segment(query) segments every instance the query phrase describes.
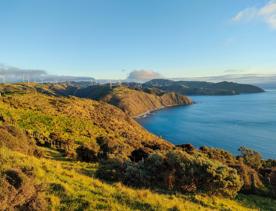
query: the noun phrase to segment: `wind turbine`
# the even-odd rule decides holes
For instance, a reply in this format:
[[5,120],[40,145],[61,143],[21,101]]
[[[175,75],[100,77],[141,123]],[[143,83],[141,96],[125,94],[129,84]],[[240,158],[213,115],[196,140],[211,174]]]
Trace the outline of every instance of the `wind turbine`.
[[2,78],[2,83],[5,83],[5,75],[0,75],[1,80]]

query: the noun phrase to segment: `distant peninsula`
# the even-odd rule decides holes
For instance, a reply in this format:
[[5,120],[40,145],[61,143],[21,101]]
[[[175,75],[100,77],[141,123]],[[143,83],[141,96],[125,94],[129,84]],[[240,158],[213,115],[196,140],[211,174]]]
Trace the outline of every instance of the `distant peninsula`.
[[242,84],[231,82],[224,81],[222,82],[216,83],[201,81],[176,81],[164,79],[154,79],[143,84],[142,87],[144,89],[155,89],[159,90],[163,92],[174,92],[185,95],[233,95],[253,93],[260,93],[265,91],[261,88],[253,85],[246,84]]

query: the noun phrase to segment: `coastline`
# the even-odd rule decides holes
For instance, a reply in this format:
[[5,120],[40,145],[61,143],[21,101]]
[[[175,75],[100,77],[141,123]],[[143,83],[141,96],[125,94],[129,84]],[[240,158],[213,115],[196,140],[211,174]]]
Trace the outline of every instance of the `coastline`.
[[195,102],[190,103],[192,104],[183,104],[173,105],[163,106],[155,109],[149,110],[143,113],[132,117],[132,118],[136,119],[140,119],[145,117],[145,116],[150,114],[164,109],[169,108],[184,106],[189,106],[195,104]]
[[[163,106],[155,109],[149,110],[145,112],[135,116],[132,116],[132,118],[137,119],[144,118],[144,116],[148,115],[155,112],[168,108],[183,106],[187,106],[192,105],[197,103],[195,102],[193,100],[191,104],[181,104],[173,105]],[[243,95],[260,94],[271,91],[276,91],[276,89],[272,89],[270,90],[268,89],[264,89],[263,92],[246,93],[235,94],[231,95],[187,95],[187,97],[192,98],[190,97],[197,96],[195,97],[202,96],[232,96]]]

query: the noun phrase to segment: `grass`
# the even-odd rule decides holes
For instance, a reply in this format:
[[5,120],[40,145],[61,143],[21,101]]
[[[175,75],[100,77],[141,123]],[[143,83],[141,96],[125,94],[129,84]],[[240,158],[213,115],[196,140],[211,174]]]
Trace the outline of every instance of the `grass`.
[[276,201],[271,199],[255,196],[251,196],[239,195],[236,200],[227,199],[218,197],[211,197],[204,195],[191,195],[169,194],[159,193],[144,189],[135,189],[124,186],[121,183],[109,184],[103,182],[94,177],[98,164],[78,162],[64,159],[58,159],[63,156],[58,152],[53,150],[44,149],[45,158],[39,159],[6,149],[7,148],[0,148],[1,171],[14,168],[31,169],[35,175],[34,183],[39,184],[43,184],[47,199],[50,201],[52,210],[242,210],[276,210]]
[[58,97],[45,95],[37,93],[36,94],[30,93],[32,94],[13,94],[13,95],[0,98],[0,115],[2,115],[8,124],[13,124],[27,131],[31,134],[38,134],[43,140],[48,139],[51,133],[58,134],[59,138],[63,140],[72,140],[76,145],[87,142],[94,141],[100,136],[105,136],[115,140],[123,146],[126,152],[121,156],[126,156],[135,148],[145,142],[154,144],[171,145],[143,129],[140,125],[129,117],[119,109],[108,104],[86,99]]

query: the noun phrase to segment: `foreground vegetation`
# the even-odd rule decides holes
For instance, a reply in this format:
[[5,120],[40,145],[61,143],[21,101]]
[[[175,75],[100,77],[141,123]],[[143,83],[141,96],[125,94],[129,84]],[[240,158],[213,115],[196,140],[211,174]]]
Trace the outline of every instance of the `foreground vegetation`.
[[[241,147],[239,156],[234,156],[222,150],[205,147],[197,149],[188,144],[175,146],[147,132],[126,114],[119,109],[106,103],[72,97],[56,96],[48,86],[20,84],[18,85],[4,85],[0,87],[2,95],[0,99],[0,210],[135,210],[276,210],[276,160],[262,160],[261,155],[255,151]],[[39,93],[36,86],[41,86]]]
[[[260,210],[276,210],[275,204],[275,200],[258,196],[253,196],[239,195],[236,200],[214,196],[210,196],[202,194],[188,194],[168,193],[153,191],[146,189],[136,189],[127,187],[120,183],[106,183],[94,177],[99,164],[80,162],[74,162],[66,159],[58,152],[51,150],[44,151],[46,158],[37,158],[9,150],[5,148],[1,148],[0,152],[1,168],[1,190],[0,197],[1,203],[0,210],[15,207],[20,210],[93,210],[97,209],[102,210]],[[3,181],[9,172],[14,172],[13,181],[21,184],[15,187],[4,189]]]

